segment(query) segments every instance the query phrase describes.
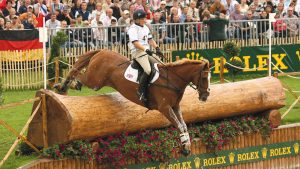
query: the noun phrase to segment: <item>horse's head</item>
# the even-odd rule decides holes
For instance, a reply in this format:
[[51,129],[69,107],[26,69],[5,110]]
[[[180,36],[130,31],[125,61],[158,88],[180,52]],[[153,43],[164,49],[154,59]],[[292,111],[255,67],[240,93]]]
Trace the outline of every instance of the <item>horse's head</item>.
[[200,65],[200,70],[197,71],[199,71],[193,80],[193,84],[197,86],[197,90],[199,95],[199,100],[204,101],[206,101],[208,96],[209,96],[210,92],[210,81],[211,75],[209,61],[207,60],[203,60],[203,61]]

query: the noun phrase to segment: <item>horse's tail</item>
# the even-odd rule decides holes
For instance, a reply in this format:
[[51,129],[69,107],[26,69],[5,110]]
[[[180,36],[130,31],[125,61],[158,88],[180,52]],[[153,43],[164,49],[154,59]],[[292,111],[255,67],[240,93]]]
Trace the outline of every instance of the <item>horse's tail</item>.
[[71,81],[75,79],[75,78],[80,72],[80,71],[88,65],[92,57],[99,52],[101,51],[99,50],[96,50],[87,52],[86,53],[81,55],[75,63],[72,68],[69,72],[66,78],[66,79],[63,84],[58,90],[63,93],[67,91],[68,88]]

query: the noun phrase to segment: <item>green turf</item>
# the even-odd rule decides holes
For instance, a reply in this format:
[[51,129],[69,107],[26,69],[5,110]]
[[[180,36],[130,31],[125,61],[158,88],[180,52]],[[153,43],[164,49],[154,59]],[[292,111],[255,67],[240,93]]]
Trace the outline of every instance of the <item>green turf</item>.
[[[0,111],[0,119],[5,121],[19,132],[25,124],[31,112],[32,104],[31,103],[20,106]],[[34,97],[36,92],[35,90],[26,90],[22,91],[5,91],[4,94],[5,104],[21,101],[26,99],[30,99]],[[0,160],[2,159],[12,144],[15,138],[11,133],[1,126],[0,127]],[[14,152],[7,161],[2,168],[7,169],[11,169],[16,168],[25,164],[39,157],[37,155],[27,156],[23,156],[19,157],[14,155]],[[110,88],[104,88],[99,91],[95,91],[85,88],[84,87],[82,91],[78,91],[70,90],[69,95],[77,96],[81,96],[96,95],[103,93],[111,92],[114,90]],[[282,124],[287,124],[291,123],[300,122],[300,104],[299,104],[283,119]],[[300,91],[300,79],[294,79],[287,77],[280,77],[280,80],[284,83],[288,84],[291,89],[296,91]],[[290,94],[286,91],[286,98],[287,96],[286,104],[287,106],[281,109],[282,114],[294,102],[295,98]],[[247,79],[252,77],[238,77],[236,81]],[[212,82],[218,81],[218,79],[214,78]],[[231,78],[227,77],[225,78],[229,80]],[[300,95],[300,93],[296,94]]]

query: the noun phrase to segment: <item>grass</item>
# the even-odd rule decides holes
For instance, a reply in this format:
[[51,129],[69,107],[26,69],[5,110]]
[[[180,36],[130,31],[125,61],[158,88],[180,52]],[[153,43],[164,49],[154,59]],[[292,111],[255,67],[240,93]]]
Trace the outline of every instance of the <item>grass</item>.
[[[23,127],[28,119],[30,115],[32,107],[32,102],[24,105],[16,107],[3,110],[0,111],[0,118],[6,122],[19,132]],[[28,99],[34,98],[36,90],[26,90],[22,91],[5,91],[4,94],[5,104],[16,102]],[[11,169],[16,168],[25,164],[38,158],[38,155],[24,156],[17,156],[12,154],[1,169]],[[2,126],[0,126],[0,161],[5,155],[15,139],[15,137]],[[99,91],[95,91],[85,88],[81,92],[79,91],[70,90],[69,95],[76,96],[82,96],[97,95],[102,93],[106,93],[114,91],[113,89],[109,88],[104,88]],[[282,120],[282,124],[286,124],[300,122],[300,103]],[[300,91],[300,79],[294,79],[287,77],[281,77],[279,78],[283,83],[287,84],[291,89],[296,91]],[[286,92],[286,106],[280,110],[283,114],[287,110],[290,105],[296,100],[290,93]],[[236,81],[252,78],[253,76],[248,77],[242,76],[244,77],[238,77]],[[230,79],[228,76],[224,78]],[[213,79],[213,81],[217,81],[217,79]],[[300,95],[300,93],[296,94]]]

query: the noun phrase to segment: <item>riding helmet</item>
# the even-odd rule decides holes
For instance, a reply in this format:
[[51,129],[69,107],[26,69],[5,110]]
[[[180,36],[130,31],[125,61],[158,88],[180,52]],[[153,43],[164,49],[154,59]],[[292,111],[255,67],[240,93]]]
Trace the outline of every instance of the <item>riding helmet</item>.
[[137,19],[141,19],[146,17],[146,14],[144,10],[140,9],[135,11],[134,11],[133,15],[133,19],[136,20]]

